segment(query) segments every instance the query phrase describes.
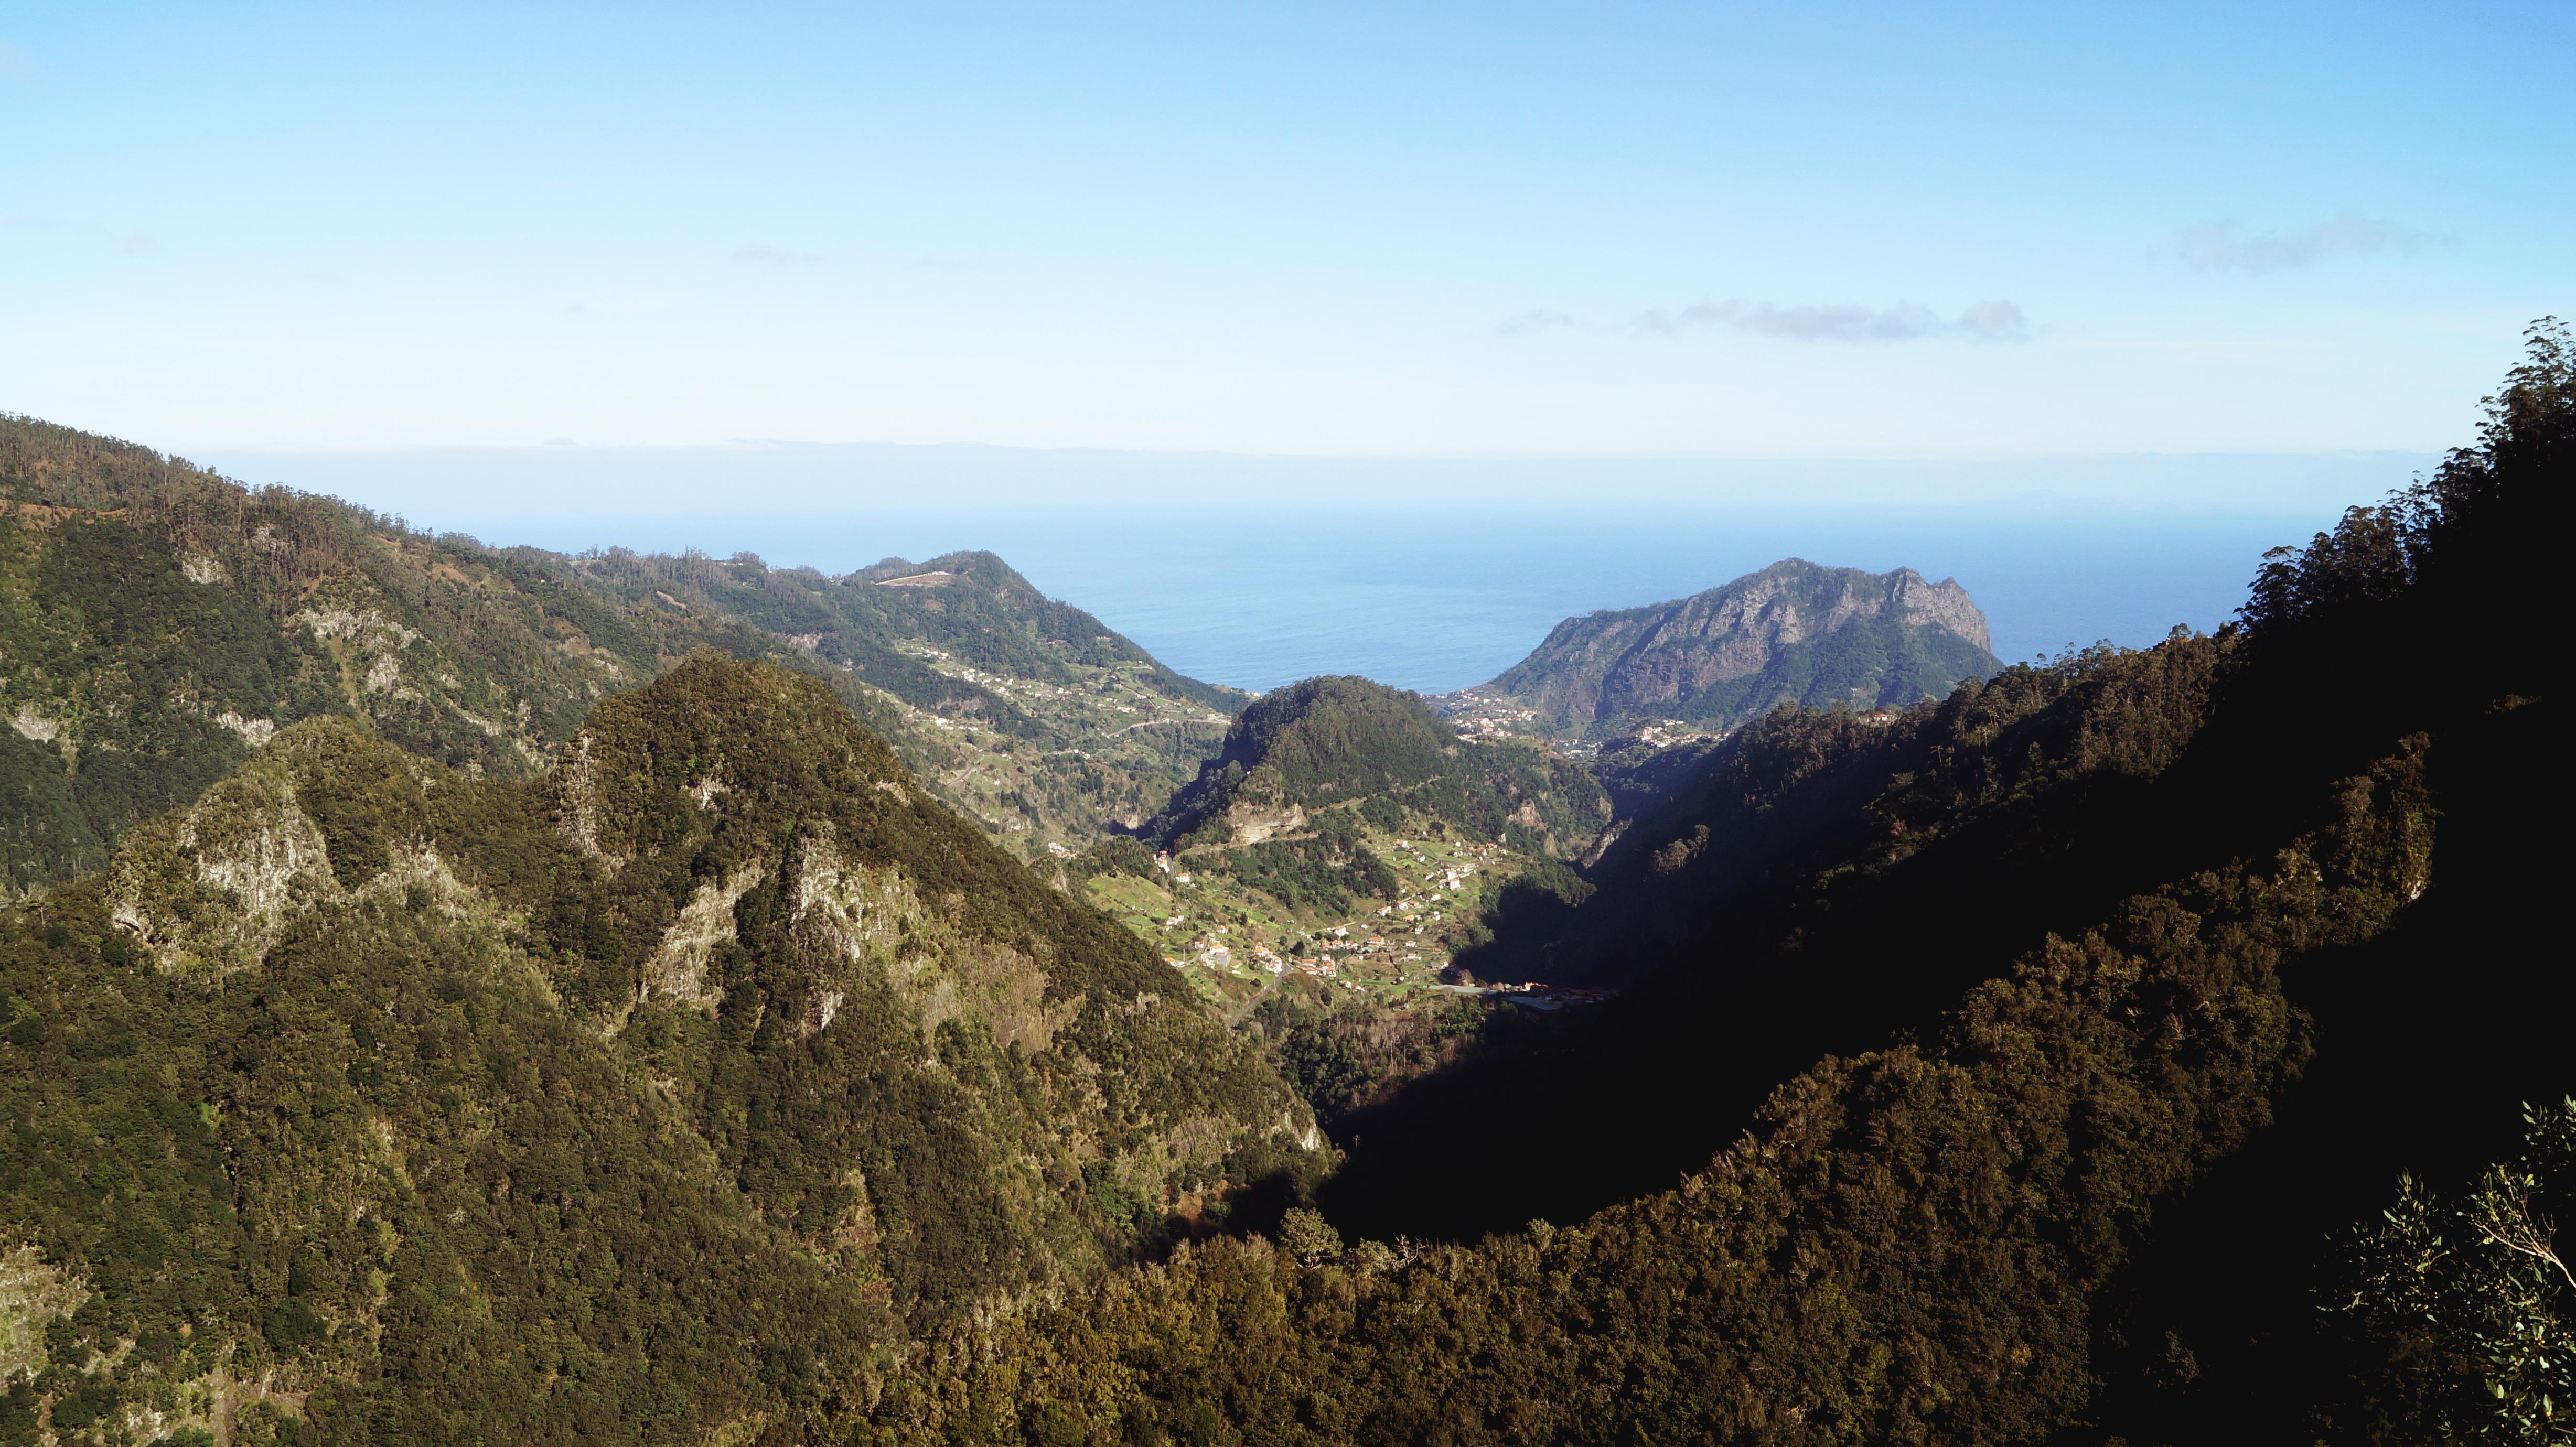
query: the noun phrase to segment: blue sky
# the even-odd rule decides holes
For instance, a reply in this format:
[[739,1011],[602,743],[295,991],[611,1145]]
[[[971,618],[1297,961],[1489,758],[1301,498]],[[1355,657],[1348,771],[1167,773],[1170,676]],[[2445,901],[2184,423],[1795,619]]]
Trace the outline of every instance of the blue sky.
[[460,447],[522,454],[537,477],[548,448],[742,449],[862,442],[1347,458],[2024,460],[2089,454],[2423,454],[2463,440],[2531,317],[2575,309],[2576,5],[2369,6],[616,6],[48,6],[0,10],[0,406],[284,474],[297,459]]

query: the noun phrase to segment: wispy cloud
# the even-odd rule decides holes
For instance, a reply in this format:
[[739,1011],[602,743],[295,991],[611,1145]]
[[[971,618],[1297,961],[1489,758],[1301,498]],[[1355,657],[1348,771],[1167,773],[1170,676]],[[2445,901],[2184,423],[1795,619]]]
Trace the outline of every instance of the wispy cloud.
[[39,79],[39,73],[31,56],[23,49],[0,41],[0,85],[34,85]]
[[1577,320],[1571,313],[1535,309],[1522,312],[1506,318],[1496,326],[1498,333],[1505,336],[1518,336],[1547,331],[1569,329],[1577,325]]
[[2028,320],[2016,303],[1998,300],[1980,302],[1948,318],[1931,308],[1907,303],[1881,309],[1855,305],[1781,305],[1734,300],[1700,303],[1674,311],[1656,310],[1638,313],[1616,329],[1638,336],[1674,336],[1693,331],[1723,330],[1791,340],[1857,343],[1905,341],[1939,337],[1958,337],[1983,340],[2014,340],[2027,336]]
[[1993,300],[1977,303],[1965,309],[1953,323],[1953,329],[1986,339],[2017,339],[2027,336],[2028,320],[2018,305],[2009,301]]
[[0,214],[0,230],[27,232],[75,234],[96,240],[104,241],[129,254],[148,253],[158,248],[155,239],[148,233],[118,231],[101,223],[75,223],[59,217],[28,213]]
[[2451,239],[2350,213],[2285,234],[2247,234],[2233,219],[2186,228],[2174,239],[2173,254],[2194,271],[2262,274],[2310,265],[2338,254],[2410,253],[2431,246],[2449,244]]
[[827,259],[821,255],[765,245],[744,245],[733,253],[733,261],[742,264],[778,268],[805,267],[821,265]]

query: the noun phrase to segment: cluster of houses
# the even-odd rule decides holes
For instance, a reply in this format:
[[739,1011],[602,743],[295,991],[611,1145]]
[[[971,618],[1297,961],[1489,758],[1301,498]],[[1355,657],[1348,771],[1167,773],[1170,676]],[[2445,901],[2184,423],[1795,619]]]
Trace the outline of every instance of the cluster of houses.
[[1355,939],[1350,937],[1347,927],[1337,927],[1317,943],[1324,956],[1313,965],[1300,965],[1310,973],[1333,974],[1335,965],[1330,956],[1336,952],[1348,953],[1363,959],[1375,955],[1382,955],[1394,963],[1419,963],[1423,957],[1418,949],[1408,949],[1400,942],[1377,935],[1367,935]]
[[1706,732],[1678,719],[1648,720],[1637,727],[1633,736],[1639,741],[1658,748],[1665,747]]
[[1503,699],[1486,696],[1472,690],[1427,696],[1426,702],[1455,728],[1461,737],[1482,741],[1540,731],[1537,711]]
[[[1467,881],[1501,851],[1497,845],[1438,844],[1398,838],[1391,841],[1396,858],[1425,871],[1421,892],[1377,908],[1368,924],[1344,924],[1315,933],[1294,957],[1286,957],[1257,939],[1237,947],[1217,938],[1230,932],[1223,926],[1200,934],[1187,954],[1163,957],[1177,969],[1194,965],[1233,972],[1243,965],[1278,976],[1293,972],[1355,990],[1362,987],[1343,978],[1345,967],[1367,961],[1444,971],[1450,966],[1444,952],[1412,939],[1467,902]],[[1176,885],[1191,881],[1167,852],[1155,857],[1156,870]],[[1160,922],[1166,931],[1182,930],[1189,918],[1183,912]],[[1447,858],[1431,852],[1434,848],[1447,850]],[[1370,923],[1386,933],[1368,933]],[[1585,1003],[1569,995],[1568,1003]]]
[[[1281,955],[1265,943],[1253,941],[1242,951],[1251,967],[1277,976],[1290,972],[1335,981],[1341,976],[1344,955],[1355,961],[1378,957],[1399,964],[1418,964],[1424,960],[1420,949],[1409,949],[1384,936],[1372,935],[1353,938],[1345,926],[1316,941],[1314,954],[1291,958]],[[1194,965],[1217,970],[1232,970],[1237,964],[1237,952],[1230,943],[1220,941],[1213,935],[1201,936],[1190,955],[1162,957],[1175,969]],[[1164,923],[1173,928],[1183,921],[1179,915]]]

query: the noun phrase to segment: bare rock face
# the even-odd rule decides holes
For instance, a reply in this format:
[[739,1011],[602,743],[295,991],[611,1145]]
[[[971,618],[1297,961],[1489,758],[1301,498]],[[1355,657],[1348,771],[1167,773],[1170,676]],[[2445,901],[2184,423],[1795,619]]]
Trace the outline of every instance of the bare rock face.
[[1896,580],[1890,596],[1909,622],[1918,626],[1943,628],[1991,653],[1992,635],[1985,617],[1964,588],[1951,578],[1932,584],[1910,569],[1900,569],[1889,576]]
[[1689,598],[1634,609],[1608,610],[1562,622],[1524,662],[1473,692],[1516,700],[1550,718],[1575,725],[1625,717],[1675,714],[1727,722],[1789,700],[1808,703],[1896,704],[1950,688],[1958,679],[1997,668],[1985,617],[1956,580],[1929,581],[1910,568],[1879,574],[1789,560]]
[[1224,816],[1230,829],[1230,842],[1239,845],[1259,843],[1278,835],[1293,833],[1304,828],[1307,822],[1304,810],[1296,803],[1265,806],[1252,800],[1239,800],[1227,809]]

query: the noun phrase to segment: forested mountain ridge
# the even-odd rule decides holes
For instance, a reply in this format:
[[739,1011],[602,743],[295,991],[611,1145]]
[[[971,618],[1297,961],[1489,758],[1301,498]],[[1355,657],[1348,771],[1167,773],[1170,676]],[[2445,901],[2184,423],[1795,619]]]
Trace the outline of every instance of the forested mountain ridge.
[[[2011,668],[1907,709],[1782,708],[1623,783],[1624,804],[1507,774],[1415,717],[1419,700],[1341,679],[1273,696],[1152,828],[1192,859],[1410,837],[1426,893],[1476,867],[1457,831],[1544,788],[1630,826],[1585,865],[1533,868],[1487,914],[1492,969],[1619,982],[1615,1000],[1376,1040],[1383,1057],[1282,1050],[1349,1150],[1305,1210],[1282,1185],[1319,1165],[1286,1084],[1167,985],[1185,977],[945,810],[809,676],[701,656],[595,707],[542,777],[451,770],[332,716],[287,727],[189,807],[131,831],[109,868],[0,915],[0,1215],[29,1245],[0,1259],[0,1436],[67,1441],[934,1443],[1957,1444],[2070,1447],[2555,1440],[2576,1390],[2576,1300],[2549,1233],[2576,1205],[2576,1111],[2568,1089],[2554,656],[2535,644],[2576,459],[2576,353],[2546,322],[2469,447],[2413,487],[2262,563],[2239,626]],[[2497,1170],[2529,1101],[2533,1166]]]
[[1560,622],[1527,658],[1467,695],[1527,707],[1550,727],[1605,735],[1645,718],[1673,718],[1728,729],[1785,701],[1806,705],[1900,706],[1945,694],[1963,678],[1984,677],[1998,668],[1984,616],[1956,581],[1929,582],[1909,568],[1878,575],[1790,559],[1688,598],[1633,609],[1605,610]]
[[557,556],[426,536],[334,499],[240,485],[149,449],[24,418],[0,417],[0,715],[0,884],[13,894],[100,868],[124,828],[187,801],[293,721],[329,713],[361,718],[388,741],[455,768],[504,776],[536,772],[606,693],[639,685],[697,646],[745,657],[794,658],[793,648],[736,623],[616,605],[580,583]]
[[2121,1267],[2154,1203],[2260,1128],[2268,1092],[2296,1073],[2309,1045],[2272,975],[2279,954],[2377,927],[2408,883],[2380,839],[2412,828],[2406,762],[2396,760],[2367,808],[2280,862],[2134,899],[2082,940],[2054,942],[1970,997],[1926,1043],[1826,1061],[1781,1088],[1739,1144],[1666,1189],[1559,1228],[1541,1221],[1473,1247],[1348,1242],[1312,1225],[1275,1248],[1219,1242],[999,1330],[962,1392],[890,1394],[874,1416],[900,1440],[960,1440],[970,1433],[953,1402],[1006,1403],[1017,1441],[1073,1441],[1137,1426],[1183,1442],[1226,1428],[1266,1442],[2035,1441],[2082,1409],[2091,1391],[2089,1298]]
[[[2416,1287],[2451,1271],[2440,1249],[2355,1277],[2337,1243],[2380,1220],[2403,1170],[2459,1188],[2511,1149],[2517,1103],[2564,1094],[2569,977],[2555,966],[2553,807],[2532,784],[2556,768],[2546,652],[2479,621],[2542,616],[2552,514],[2576,470],[2576,363],[2563,330],[2544,323],[2480,435],[2429,479],[2263,565],[2241,629],[2015,670],[1885,724],[1850,713],[1781,713],[1709,757],[1711,776],[1541,933],[1570,947],[1596,922],[1663,956],[1615,1008],[1573,1019],[1554,1044],[1471,1057],[1354,1124],[1361,1141],[1323,1199],[1332,1221],[1298,1220],[1276,1248],[1219,1243],[1002,1327],[954,1375],[901,1385],[872,1416],[881,1439],[1067,1441],[2034,1443],[2542,1441],[2570,1395],[2576,1295],[2547,1269],[2445,1321]],[[2566,1173],[2489,1178],[2539,1248],[2568,1203]],[[2337,689],[2395,648],[2426,665],[2405,690]],[[1382,1245],[1406,1225],[1487,1239],[1473,1248]]]
[[1492,838],[1532,852],[1555,854],[1581,848],[1608,818],[1607,805],[1590,775],[1554,754],[1519,744],[1489,744],[1460,739],[1418,696],[1353,676],[1311,678],[1266,695],[1240,713],[1218,749],[1147,827],[1146,833],[1169,848],[1257,844],[1277,834],[1302,829],[1328,808],[1370,800],[1440,818],[1475,838]]
[[811,568],[771,569],[756,557],[648,556],[613,550],[565,561],[573,573],[616,601],[642,609],[675,609],[749,625],[794,645],[820,671],[885,694],[897,705],[896,716],[868,719],[941,796],[1028,855],[1051,842],[1079,848],[1144,821],[1193,771],[1248,695],[1178,675],[1087,612],[1047,598],[990,552],[953,553],[919,565],[894,558],[837,578]]
[[1279,1079],[1169,983],[1170,971],[1117,925],[1051,889],[938,803],[813,678],[703,656],[597,709],[541,779],[474,778],[393,748],[340,717],[298,722],[185,810],[132,831],[109,870],[0,917],[0,982],[8,990],[0,1210],[37,1248],[68,1317],[28,1319],[43,1347],[1,1408],[14,1426],[150,1420],[159,1429],[236,1430],[283,1405],[321,1440],[691,1441],[874,1396],[912,1335],[1021,1305],[1191,1229],[1181,1212],[1221,1215],[1225,1189],[1301,1168],[1313,1126]]
[[540,769],[604,693],[643,684],[697,647],[788,664],[819,675],[942,797],[1027,854],[1060,839],[1078,847],[1146,816],[1189,775],[1241,696],[1178,676],[1080,610],[1047,600],[991,554],[958,554],[918,567],[893,561],[843,578],[766,567],[757,558],[653,557],[617,550],[581,558],[426,534],[328,497],[244,486],[151,449],[25,418],[0,417],[0,717],[0,888],[17,894],[100,867],[125,827],[189,799],[293,720],[331,712],[361,717],[391,742],[459,768],[514,776]]

